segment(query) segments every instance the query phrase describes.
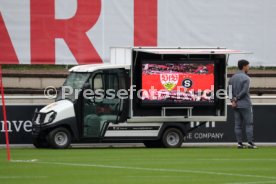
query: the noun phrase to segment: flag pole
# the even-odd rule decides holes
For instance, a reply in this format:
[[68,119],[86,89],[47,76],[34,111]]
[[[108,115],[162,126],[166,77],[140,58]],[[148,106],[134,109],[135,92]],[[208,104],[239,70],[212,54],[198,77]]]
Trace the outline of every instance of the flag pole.
[[11,157],[10,154],[10,150],[9,139],[8,128],[7,124],[6,107],[5,102],[4,89],[2,77],[2,66],[0,63],[0,81],[2,101],[2,107],[3,117],[4,125],[5,133],[6,145],[7,159],[9,162]]

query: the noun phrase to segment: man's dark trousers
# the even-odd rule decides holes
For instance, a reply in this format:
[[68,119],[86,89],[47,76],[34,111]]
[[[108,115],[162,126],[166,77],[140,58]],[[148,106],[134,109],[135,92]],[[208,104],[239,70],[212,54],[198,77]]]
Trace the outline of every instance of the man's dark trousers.
[[235,131],[237,142],[242,142],[242,126],[244,125],[246,129],[246,134],[248,143],[249,142],[253,142],[253,114],[252,107],[248,108],[234,108],[235,127]]

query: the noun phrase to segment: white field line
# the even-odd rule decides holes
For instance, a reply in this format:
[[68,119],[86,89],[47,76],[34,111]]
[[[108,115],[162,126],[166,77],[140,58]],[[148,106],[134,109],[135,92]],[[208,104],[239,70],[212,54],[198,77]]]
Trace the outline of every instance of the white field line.
[[49,178],[47,176],[0,176],[0,179],[36,179]]
[[31,159],[33,160],[11,160],[11,162],[17,162],[21,163],[19,162],[23,163],[28,162],[26,163],[33,162],[37,162],[39,160],[35,159]]
[[[181,161],[186,162],[203,161],[230,161],[228,162],[236,161],[240,161],[238,162],[242,161],[247,162],[252,161],[256,162],[254,161],[262,161],[260,162],[268,161],[266,162],[276,161],[276,159],[272,158],[262,159],[238,159],[224,158],[226,159],[222,158],[212,159],[213,158],[208,159],[210,158],[194,158],[192,159],[181,159]],[[122,160],[117,158],[112,158],[110,159],[104,159],[105,161],[108,160],[114,161],[115,160]],[[167,158],[158,158],[159,162],[160,160],[164,161],[162,160],[167,160]],[[179,159],[171,159],[170,157],[170,160],[175,160],[179,161]],[[142,159],[134,159],[137,160],[144,160]]]
[[116,169],[123,169],[136,170],[147,171],[166,172],[183,173],[200,174],[215,175],[232,176],[241,177],[258,178],[274,180],[276,180],[276,177],[268,176],[255,175],[243,174],[228,173],[222,172],[202,171],[197,170],[177,169],[171,169],[151,168],[136,167],[126,166],[119,166],[113,165],[115,166],[110,165],[92,164],[69,163],[59,162],[47,162],[27,160],[26,161],[22,160],[12,160],[11,162],[31,163],[36,164],[47,164],[68,166],[87,167],[105,168]]
[[276,184],[276,180],[272,181],[263,181],[249,182],[244,182],[230,183],[225,183],[228,184]]
[[[172,176],[170,175],[155,176],[144,176],[138,175],[134,175],[132,176],[125,176],[128,178],[171,178]],[[174,176],[172,177],[175,178],[182,178],[187,176],[183,176],[179,175],[178,176]]]
[[192,160],[207,161],[276,161],[276,159],[272,158],[258,159],[230,159],[232,158],[226,159],[221,158],[213,159],[209,159],[205,158],[207,159],[194,159]]

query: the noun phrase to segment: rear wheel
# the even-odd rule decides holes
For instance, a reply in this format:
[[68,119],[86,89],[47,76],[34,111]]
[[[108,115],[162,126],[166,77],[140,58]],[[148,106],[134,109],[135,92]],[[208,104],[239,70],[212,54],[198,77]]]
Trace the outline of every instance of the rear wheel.
[[68,148],[71,143],[71,133],[65,128],[64,128],[60,127],[62,128],[57,128],[51,131],[48,135],[48,141],[51,147],[53,148],[60,149],[64,149]]
[[164,133],[162,137],[162,143],[164,147],[169,148],[177,148],[181,147],[184,138],[182,133],[179,129],[175,128],[170,128],[168,129],[167,129]]

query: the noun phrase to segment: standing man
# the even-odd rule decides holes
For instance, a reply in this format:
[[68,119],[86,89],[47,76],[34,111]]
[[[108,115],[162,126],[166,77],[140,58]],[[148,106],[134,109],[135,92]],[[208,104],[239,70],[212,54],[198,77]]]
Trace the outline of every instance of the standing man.
[[238,62],[238,66],[239,70],[233,75],[229,81],[229,85],[228,87],[229,91],[229,95],[232,105],[233,111],[234,109],[235,129],[235,133],[238,144],[237,148],[244,148],[246,147],[242,142],[242,124],[244,124],[246,128],[246,134],[248,145],[247,147],[254,149],[258,147],[253,143],[253,114],[252,105],[249,92],[250,83],[250,79],[248,75],[247,74],[249,70],[249,62],[245,60],[239,60]]

